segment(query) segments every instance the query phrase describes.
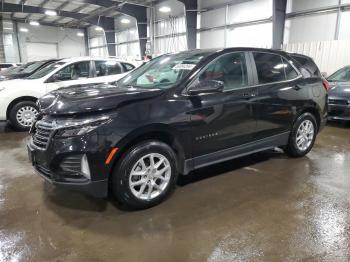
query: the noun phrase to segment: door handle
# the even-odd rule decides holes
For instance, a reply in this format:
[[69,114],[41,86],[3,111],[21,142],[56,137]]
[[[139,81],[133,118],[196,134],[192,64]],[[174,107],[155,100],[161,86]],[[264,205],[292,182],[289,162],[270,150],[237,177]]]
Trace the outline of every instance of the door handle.
[[243,97],[246,98],[251,98],[256,96],[256,94],[254,93],[243,93]]

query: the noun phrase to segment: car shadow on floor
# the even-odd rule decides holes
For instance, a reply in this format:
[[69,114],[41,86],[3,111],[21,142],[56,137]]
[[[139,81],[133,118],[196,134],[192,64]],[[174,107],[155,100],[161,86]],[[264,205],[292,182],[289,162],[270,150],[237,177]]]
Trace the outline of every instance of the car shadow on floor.
[[340,128],[345,128],[350,129],[350,121],[328,121],[327,124],[327,126],[331,127]]
[[274,150],[270,150],[257,153],[243,157],[238,158],[220,163],[216,164],[193,171],[189,174],[184,176],[179,176],[178,182],[178,186],[185,186],[188,184],[195,183],[202,180],[221,175],[228,172],[232,172],[238,170],[242,168],[251,166],[262,162],[270,160],[272,158],[287,158],[283,151],[279,149]]
[[16,132],[11,126],[10,124],[5,121],[0,121],[0,133],[7,133]]
[[[111,191],[106,199],[97,199],[79,192],[76,192],[53,186],[48,183],[44,183],[44,201],[49,208],[55,210],[63,207],[69,209],[79,211],[100,212],[104,212],[109,204],[113,205],[117,210],[121,211],[132,212],[133,210],[126,207],[117,202],[112,196]],[[196,170],[185,176],[180,175],[177,184],[177,186],[181,187],[210,178],[222,175],[228,172],[231,172],[263,162],[273,159],[288,158],[281,150],[270,150],[242,157]]]

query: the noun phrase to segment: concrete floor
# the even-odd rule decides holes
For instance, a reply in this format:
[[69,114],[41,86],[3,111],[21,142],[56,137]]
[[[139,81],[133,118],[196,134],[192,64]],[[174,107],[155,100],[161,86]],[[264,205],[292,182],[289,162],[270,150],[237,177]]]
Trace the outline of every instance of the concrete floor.
[[15,133],[7,130],[0,132],[0,261],[206,261],[293,261],[297,260],[326,261],[350,261],[350,125],[334,124],[321,133],[313,150],[308,156],[301,159],[289,159],[284,154],[273,152],[260,153],[197,171],[179,181],[179,186],[171,198],[160,206],[144,211],[131,212],[123,211],[111,201],[97,200],[75,193],[54,188],[35,175],[28,161],[25,146],[26,133]]

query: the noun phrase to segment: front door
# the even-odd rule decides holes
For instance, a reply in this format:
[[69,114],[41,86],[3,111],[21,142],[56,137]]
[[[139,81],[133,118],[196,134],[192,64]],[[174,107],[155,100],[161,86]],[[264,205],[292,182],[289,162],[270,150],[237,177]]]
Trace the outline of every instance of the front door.
[[256,88],[251,86],[252,80],[251,74],[249,68],[249,56],[244,52],[235,52],[221,56],[212,62],[202,71],[197,79],[191,84],[196,85],[198,81],[213,80],[223,81],[224,85],[224,91],[219,93],[194,95],[189,97],[193,105],[193,111],[190,112],[193,129],[192,135],[193,147],[193,157],[200,156],[251,142],[256,126],[256,121],[253,116],[251,105],[251,99],[254,99]]

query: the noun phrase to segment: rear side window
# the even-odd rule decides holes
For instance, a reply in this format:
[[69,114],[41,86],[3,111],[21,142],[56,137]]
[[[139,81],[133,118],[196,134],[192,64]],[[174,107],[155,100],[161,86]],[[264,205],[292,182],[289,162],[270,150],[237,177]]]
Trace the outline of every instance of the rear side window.
[[291,55],[291,56],[300,66],[308,71],[309,74],[310,72],[311,77],[321,77],[321,74],[317,66],[314,61],[310,58],[302,56],[295,55]]
[[274,54],[266,53],[253,52],[253,54],[256,66],[259,84],[263,84],[277,82],[294,79],[298,76],[298,74],[288,61],[283,58],[279,55]]
[[96,75],[98,77],[112,75],[120,74],[122,73],[122,69],[120,64],[116,61],[111,60],[107,61],[95,61]]
[[134,69],[136,67],[128,63],[122,63],[123,67],[124,67],[124,71],[127,72],[128,72]]

